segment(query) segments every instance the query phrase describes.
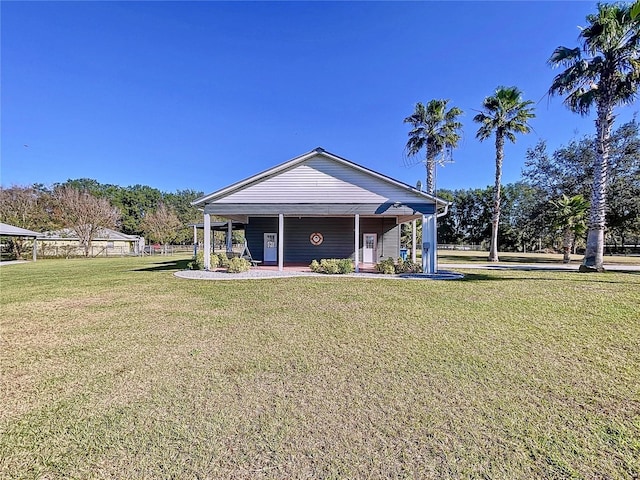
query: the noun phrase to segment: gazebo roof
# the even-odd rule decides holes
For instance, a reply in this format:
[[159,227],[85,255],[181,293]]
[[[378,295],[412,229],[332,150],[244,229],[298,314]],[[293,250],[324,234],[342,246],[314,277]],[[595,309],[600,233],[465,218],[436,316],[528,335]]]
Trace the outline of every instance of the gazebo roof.
[[28,237],[40,237],[41,233],[18,227],[4,223],[0,223],[0,236],[5,236]]

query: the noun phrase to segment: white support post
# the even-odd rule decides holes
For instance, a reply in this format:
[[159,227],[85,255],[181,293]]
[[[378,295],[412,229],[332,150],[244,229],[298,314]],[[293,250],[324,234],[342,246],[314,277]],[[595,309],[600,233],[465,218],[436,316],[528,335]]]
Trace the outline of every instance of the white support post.
[[412,222],[412,253],[411,251],[412,258],[412,262],[416,264],[417,254],[416,256],[417,246],[416,244],[417,240],[417,220],[414,219]]
[[355,268],[355,272],[358,273],[359,271],[359,248],[360,226],[360,219],[359,214],[355,214],[355,233],[354,237],[355,243],[355,251],[354,256]]
[[278,270],[283,272],[283,264],[284,242],[284,215],[280,212],[278,219]]
[[33,261],[35,262],[37,258],[37,238],[34,237],[33,242]]
[[427,215],[423,215],[422,235],[423,237],[422,243],[423,247],[422,254],[422,262],[423,272],[431,274],[437,273],[437,236],[436,213]]
[[210,270],[211,264],[210,258],[211,246],[211,237],[210,218],[210,214],[205,213],[204,216],[204,266],[205,270]]
[[194,258],[197,254],[198,249],[197,242],[197,226],[195,223],[193,226],[193,238],[194,254]]
[[228,220],[227,225],[227,230],[226,247],[227,253],[232,253],[232,220]]

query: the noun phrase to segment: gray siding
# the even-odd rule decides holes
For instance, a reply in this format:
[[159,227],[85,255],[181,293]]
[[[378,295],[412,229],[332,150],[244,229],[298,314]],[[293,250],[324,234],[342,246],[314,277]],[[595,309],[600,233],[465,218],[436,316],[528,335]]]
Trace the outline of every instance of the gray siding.
[[377,256],[378,260],[390,257],[395,259],[399,256],[400,240],[400,226],[396,225],[395,218],[381,217],[379,218],[362,218],[360,228],[361,237],[360,240],[360,249],[359,258],[362,259],[362,246],[363,240],[362,235],[366,233],[377,233]]
[[[284,259],[285,263],[309,263],[314,259],[319,260],[323,258],[348,258],[353,257],[355,239],[354,234],[355,222],[354,218],[335,218],[307,217],[299,218],[285,218],[285,230]],[[310,241],[310,235],[315,232],[323,234],[323,241],[322,245],[314,246]]]
[[215,200],[219,204],[230,204],[263,203],[268,198],[270,203],[320,203],[324,202],[349,204],[360,203],[380,204],[391,201],[426,203],[430,202],[413,189],[392,183],[322,155],[318,154],[302,162],[268,177],[247,185],[234,192]]
[[277,233],[278,229],[278,217],[251,217],[245,229],[245,238],[253,259],[263,261],[264,233]]
[[[336,217],[332,218],[322,217],[284,217],[284,264],[308,264],[314,259],[319,260],[323,258],[354,258],[354,240],[355,219],[351,217]],[[390,257],[396,259],[399,255],[400,233],[400,226],[396,224],[395,219],[390,217],[360,218],[360,250],[359,257],[362,261],[362,234],[367,233],[376,233],[378,237],[377,252],[378,259]],[[250,217],[245,232],[247,243],[254,259],[263,261],[263,234],[267,232],[278,232],[278,217]],[[322,245],[314,246],[310,241],[310,235],[315,232],[323,234],[323,241]]]

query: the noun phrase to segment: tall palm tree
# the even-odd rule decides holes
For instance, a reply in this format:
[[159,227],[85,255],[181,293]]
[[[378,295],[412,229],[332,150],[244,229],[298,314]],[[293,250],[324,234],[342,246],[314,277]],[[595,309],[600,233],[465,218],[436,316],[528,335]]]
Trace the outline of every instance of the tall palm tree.
[[572,49],[561,46],[556,48],[548,62],[553,67],[567,67],[554,78],[548,94],[566,96],[564,103],[572,111],[586,116],[592,107],[596,106],[596,154],[589,220],[589,230],[584,260],[580,271],[603,271],[603,264],[607,177],[609,166],[609,145],[613,123],[615,107],[633,102],[637,94],[640,80],[640,18],[632,18],[630,6],[622,4],[599,4],[597,13],[588,15],[586,19],[589,25],[581,30],[579,37],[582,46]]
[[404,123],[410,123],[412,126],[406,146],[406,150],[409,156],[415,156],[425,149],[426,183],[427,192],[435,195],[435,169],[437,157],[447,150],[456,147],[461,137],[462,124],[456,119],[463,113],[461,109],[453,107],[447,110],[449,99],[434,99],[424,105],[420,102],[416,104],[414,113],[404,119]]
[[489,261],[498,262],[498,229],[500,212],[502,164],[504,159],[504,150],[505,138],[515,143],[517,133],[529,133],[531,129],[528,124],[528,120],[535,117],[533,110],[530,106],[534,102],[522,100],[522,92],[516,87],[507,87],[499,86],[493,96],[486,97],[483,102],[483,110],[472,119],[481,125],[475,136],[482,142],[495,134],[496,163],[495,168],[495,184],[493,194],[492,230]]
[[563,194],[561,198],[556,201],[551,202],[554,209],[554,224],[562,230],[563,236],[563,263],[570,263],[570,254],[576,238],[586,232],[586,213],[589,208],[589,202],[581,195],[576,195],[572,197]]

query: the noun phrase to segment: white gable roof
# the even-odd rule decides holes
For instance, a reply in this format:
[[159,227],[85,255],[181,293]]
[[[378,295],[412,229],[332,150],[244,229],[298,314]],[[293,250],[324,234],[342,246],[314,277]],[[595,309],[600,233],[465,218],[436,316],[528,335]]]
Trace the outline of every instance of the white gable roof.
[[365,203],[406,202],[437,203],[445,206],[448,202],[420,191],[411,186],[317,148],[312,151],[258,174],[195,200],[192,205],[200,206],[208,203],[223,204],[262,204],[266,203],[293,204],[333,203],[338,204]]

